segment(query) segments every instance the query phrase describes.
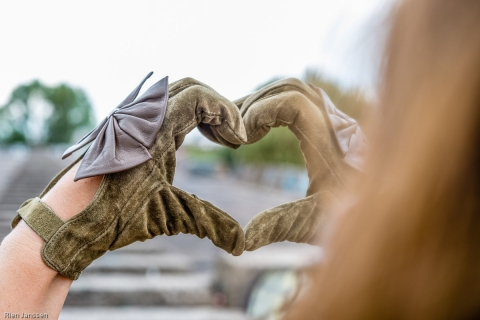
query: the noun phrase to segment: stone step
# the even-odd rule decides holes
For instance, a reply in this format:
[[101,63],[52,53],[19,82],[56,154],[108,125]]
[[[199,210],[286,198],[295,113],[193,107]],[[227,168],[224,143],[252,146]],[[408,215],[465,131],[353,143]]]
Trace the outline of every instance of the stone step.
[[162,274],[167,273],[184,273],[194,271],[195,264],[194,260],[185,255],[174,253],[156,253],[151,254],[125,252],[116,251],[114,252],[109,252],[95,261],[89,266],[85,270],[82,274],[83,275],[95,273],[111,273],[142,274],[153,274],[158,273]]
[[0,179],[0,201],[3,197],[3,194],[7,191],[11,183],[15,178],[17,176],[17,172],[23,167],[24,163],[28,160],[29,156],[29,151],[26,149],[21,150],[7,149],[2,148],[0,151],[0,169],[2,172],[2,176]]
[[[10,193],[29,193],[38,191],[39,186],[44,188],[45,184],[45,179],[41,179],[41,180],[37,182],[27,181],[28,185],[21,185],[13,186],[9,188]],[[4,199],[7,200],[9,199]]]
[[138,241],[126,246],[111,252],[112,253],[125,253],[146,254],[156,254],[165,252],[169,250],[169,247],[161,237],[157,237],[144,241]]
[[4,212],[8,213],[12,212],[16,212],[20,206],[16,203],[10,203],[2,202],[4,203],[0,204],[0,217],[2,216]]
[[212,307],[184,307],[180,308],[160,307],[144,307],[140,308],[136,307],[100,308],[88,308],[66,307],[62,310],[59,320],[83,320],[87,319],[92,320],[177,320],[247,320],[251,319],[245,313],[238,309],[219,309]]
[[323,253],[322,249],[318,247],[305,244],[282,242],[280,243],[274,243],[268,246],[260,248],[252,252],[245,252],[240,256],[236,257],[226,254],[222,254],[217,262],[214,274],[216,275],[215,283],[221,283],[229,307],[242,307],[246,306],[252,289],[259,276],[266,271],[297,270],[309,267],[321,261]]
[[8,170],[7,174],[2,176],[0,183],[0,240],[4,238],[11,230],[10,223],[16,213],[16,211],[25,200],[39,195],[44,188],[54,175],[64,167],[68,163],[62,163],[56,158],[54,158],[54,149],[39,149],[25,150],[21,152],[13,150],[8,150],[2,149],[0,152],[0,169],[4,172]]
[[11,221],[13,220],[9,219],[11,220],[2,221],[0,224],[0,230],[6,230],[10,231],[11,227]]
[[10,234],[11,229],[10,225],[6,226],[4,226],[0,227],[0,243],[9,232]]
[[0,226],[4,225],[5,224],[10,224],[11,219],[15,216],[15,211],[12,211],[7,213],[5,212],[0,213]]
[[78,280],[73,282],[65,303],[66,306],[123,306],[127,305],[134,306],[178,306],[211,305],[211,287],[212,277],[210,273],[189,273],[191,274],[171,275],[154,274],[142,275],[114,274],[82,274]]
[[1,208],[2,212],[7,212],[16,211],[24,201],[34,197],[38,196],[38,193],[32,193],[34,192],[27,194],[18,194],[16,193],[11,196],[10,195],[8,200],[3,200],[1,204]]

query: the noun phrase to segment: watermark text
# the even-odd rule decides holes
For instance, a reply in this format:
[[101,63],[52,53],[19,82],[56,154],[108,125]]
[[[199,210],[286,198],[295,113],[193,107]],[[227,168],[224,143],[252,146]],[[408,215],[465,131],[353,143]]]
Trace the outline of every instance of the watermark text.
[[47,319],[49,318],[47,313],[16,313],[4,312],[4,318],[7,319]]

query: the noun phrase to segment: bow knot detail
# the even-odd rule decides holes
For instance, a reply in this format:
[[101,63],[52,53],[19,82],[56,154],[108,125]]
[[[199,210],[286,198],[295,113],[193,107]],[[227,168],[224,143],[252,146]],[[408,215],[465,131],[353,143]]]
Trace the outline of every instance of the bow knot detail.
[[144,83],[154,72],[150,72],[125,100],[121,103],[94,129],[84,137],[76,144],[66,150],[62,157],[64,159],[93,141],[83,158],[74,180],[75,181],[89,177],[119,172],[135,167],[151,159],[148,149],[152,147],[163,122],[168,102],[168,76],[162,79],[150,87],[140,98],[136,99],[139,92]]
[[110,112],[106,118],[108,119],[109,118],[120,109],[116,108]]

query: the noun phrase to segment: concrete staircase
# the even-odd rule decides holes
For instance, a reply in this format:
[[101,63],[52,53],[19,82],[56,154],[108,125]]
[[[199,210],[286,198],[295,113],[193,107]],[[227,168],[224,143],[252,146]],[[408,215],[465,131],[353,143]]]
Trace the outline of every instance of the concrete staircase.
[[[125,319],[212,320],[244,320],[249,318],[243,311],[248,300],[249,293],[257,276],[266,270],[297,268],[310,263],[309,257],[318,255],[311,247],[303,248],[296,244],[278,244],[236,257],[230,256],[214,246],[208,239],[200,239],[194,236],[181,234],[173,237],[162,236],[107,253],[92,263],[72,285],[60,317],[64,320],[83,319],[121,320]],[[0,240],[10,231],[10,223],[20,205],[27,199],[38,196],[54,175],[70,162],[60,160],[62,150],[51,148],[28,150],[0,149],[0,167],[2,174],[0,178]],[[271,207],[294,200],[298,196],[255,185],[243,183],[228,176],[195,176],[190,174],[180,153],[174,185],[216,205],[230,214],[243,226],[256,214]]]
[[182,253],[175,253],[159,237],[142,243],[135,243],[126,247],[106,254],[91,264],[73,284],[65,304],[71,306],[173,306],[177,307],[188,306],[212,306],[212,300],[210,287],[212,279],[212,269],[202,270],[198,268],[199,264],[195,257],[190,257]]
[[[187,235],[179,235],[175,237],[160,237],[141,243],[136,243],[116,251],[106,253],[85,270],[79,280],[74,282],[68,295],[60,319],[68,320],[75,319],[151,319],[213,320],[220,319],[242,320],[247,319],[242,310],[220,306],[215,306],[212,289],[213,267],[218,250],[207,240]],[[54,175],[67,165],[69,161],[61,161],[59,152],[55,149],[21,150],[8,150],[0,150],[0,168],[3,174],[0,180],[0,240],[11,231],[10,223],[20,205],[27,199],[38,196]]]
[[10,224],[16,213],[16,211],[25,200],[39,195],[43,189],[59,170],[69,162],[62,163],[60,158],[52,156],[57,153],[54,149],[17,149],[0,149],[0,171],[2,175],[0,179],[0,239],[3,239],[11,230]]

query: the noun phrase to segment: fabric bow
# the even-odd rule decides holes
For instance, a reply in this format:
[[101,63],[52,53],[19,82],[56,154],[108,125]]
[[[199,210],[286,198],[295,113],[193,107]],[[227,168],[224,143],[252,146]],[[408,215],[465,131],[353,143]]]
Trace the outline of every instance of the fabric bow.
[[327,113],[335,134],[336,140],[343,155],[343,161],[360,171],[363,171],[363,160],[364,160],[367,148],[367,140],[356,120],[347,115],[335,107],[333,103],[324,91],[312,85],[308,85],[321,96],[324,102],[324,108]]
[[93,141],[83,158],[74,180],[75,181],[89,177],[119,172],[132,168],[153,158],[148,151],[152,146],[161,127],[164,119],[168,101],[168,76],[162,79],[153,85],[139,98],[135,100],[141,88],[145,82],[154,72],[150,72],[125,100],[121,103],[94,129],[76,144],[66,150],[62,157],[63,160],[76,151]]

